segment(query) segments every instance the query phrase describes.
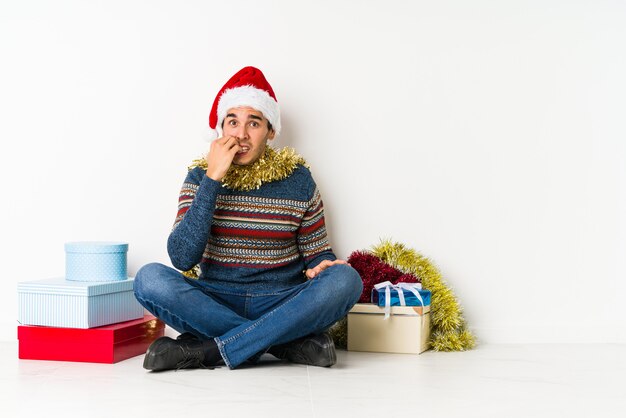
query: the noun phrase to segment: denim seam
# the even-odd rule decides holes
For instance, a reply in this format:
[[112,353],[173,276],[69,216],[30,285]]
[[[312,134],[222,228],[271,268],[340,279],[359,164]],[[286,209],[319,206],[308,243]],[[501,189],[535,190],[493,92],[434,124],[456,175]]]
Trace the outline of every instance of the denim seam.
[[217,337],[215,337],[214,340],[215,341],[221,356],[224,360],[225,363],[229,369],[234,369],[225,351],[224,343]]
[[239,292],[230,291],[219,289],[213,289],[207,286],[196,286],[207,293],[213,293],[229,295],[234,296],[239,296],[243,297],[247,296],[254,297],[275,296],[280,295],[282,292],[291,290],[290,288],[282,289],[281,291],[277,291],[266,293],[261,293]]
[[232,296],[237,296],[242,297],[246,295],[245,293],[237,292],[230,292],[212,289],[208,287],[203,287],[202,289],[204,292],[209,294],[212,293],[227,295]]
[[288,291],[290,290],[288,287],[287,289],[283,289],[283,291],[277,291],[269,293],[260,293],[248,294],[248,296],[253,297],[258,297],[275,296],[279,295],[284,291]]
[[230,343],[241,336],[249,332],[265,321],[269,317],[273,315],[277,310],[285,306],[294,300],[295,296],[303,291],[307,288],[310,287],[314,280],[310,280],[306,282],[307,286],[303,287],[299,292],[291,296],[291,298],[284,303],[274,309],[263,316],[263,319],[259,319],[254,322],[254,324],[248,327],[237,334],[230,337],[223,341],[224,344]]

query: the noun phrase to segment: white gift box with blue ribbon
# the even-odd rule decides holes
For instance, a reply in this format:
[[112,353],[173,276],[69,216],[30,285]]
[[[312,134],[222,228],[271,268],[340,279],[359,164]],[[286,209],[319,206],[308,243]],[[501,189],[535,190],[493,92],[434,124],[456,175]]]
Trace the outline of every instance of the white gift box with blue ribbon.
[[[430,304],[430,293],[425,293],[419,283],[401,283],[394,285],[389,282],[383,282],[376,285],[372,292],[382,296],[379,300],[382,306],[372,303],[356,303],[347,315],[347,350],[352,351],[380,352],[391,353],[409,353],[418,354],[428,350],[431,329]],[[409,294],[416,300],[411,302],[414,306],[408,306],[405,293]],[[396,295],[397,301],[393,301],[392,294]]]
[[430,305],[424,306],[389,306],[389,318],[385,318],[385,308],[371,303],[356,303],[347,315],[347,350],[354,351],[419,354],[428,350],[431,326]]
[[133,291],[134,278],[104,282],[83,282],[67,280],[63,278],[53,278],[40,280],[28,281],[18,283],[18,322],[23,325],[33,325],[75,328],[90,328],[142,318],[145,311],[135,298]]

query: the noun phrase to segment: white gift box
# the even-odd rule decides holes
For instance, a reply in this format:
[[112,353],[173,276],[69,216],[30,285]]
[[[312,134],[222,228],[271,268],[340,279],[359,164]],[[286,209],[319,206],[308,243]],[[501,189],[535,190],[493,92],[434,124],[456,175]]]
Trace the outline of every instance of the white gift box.
[[360,351],[394,353],[408,353],[419,354],[429,349],[428,343],[430,335],[430,306],[390,306],[390,317],[385,318],[385,308],[374,304],[362,303],[356,303],[349,312],[347,318],[347,350],[352,351]]
[[74,328],[91,328],[142,318],[145,311],[135,298],[133,291],[134,278],[123,280],[103,282],[84,282],[72,281],[60,278],[18,282],[18,322],[23,325],[33,325]]

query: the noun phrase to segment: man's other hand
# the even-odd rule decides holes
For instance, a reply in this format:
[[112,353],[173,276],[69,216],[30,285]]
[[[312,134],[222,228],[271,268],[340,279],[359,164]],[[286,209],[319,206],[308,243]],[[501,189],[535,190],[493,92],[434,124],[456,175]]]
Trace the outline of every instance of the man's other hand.
[[315,277],[324,270],[329,267],[333,265],[340,264],[348,264],[348,262],[344,260],[336,260],[332,261],[328,260],[324,260],[316,266],[310,269],[307,269],[305,273],[309,280]]

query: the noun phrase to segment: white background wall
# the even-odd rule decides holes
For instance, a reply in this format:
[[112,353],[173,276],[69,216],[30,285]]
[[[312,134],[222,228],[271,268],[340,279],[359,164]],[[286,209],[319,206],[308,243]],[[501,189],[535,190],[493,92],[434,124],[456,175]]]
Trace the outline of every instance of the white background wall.
[[64,275],[64,242],[79,240],[121,240],[129,242],[129,274],[149,261],[169,262],[164,245],[176,212],[178,191],[190,162],[204,151],[201,133],[216,92],[233,73],[248,64],[261,68],[274,88],[283,111],[284,132],[275,146],[294,146],[308,160],[324,197],[332,243],[341,258],[391,237],[433,259],[465,307],[466,318],[482,342],[626,342],[626,256],[626,123],[626,5],[619,0],[559,1],[315,1],[14,1],[0,0],[0,154],[2,279],[0,283],[0,340],[16,340],[17,282]]

